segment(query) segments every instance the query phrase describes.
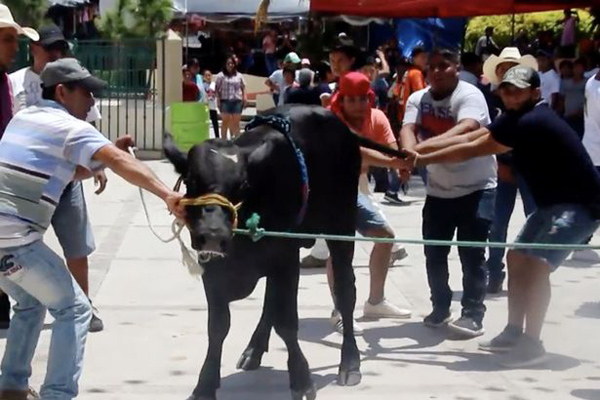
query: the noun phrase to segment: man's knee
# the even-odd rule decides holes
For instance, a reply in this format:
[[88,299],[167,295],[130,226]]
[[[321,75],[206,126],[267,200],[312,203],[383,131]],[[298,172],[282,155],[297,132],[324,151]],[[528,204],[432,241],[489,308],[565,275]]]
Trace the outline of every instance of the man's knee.
[[369,229],[365,232],[365,236],[372,237],[380,238],[391,239],[395,238],[395,235],[392,229],[392,228],[387,225],[383,226],[374,227]]

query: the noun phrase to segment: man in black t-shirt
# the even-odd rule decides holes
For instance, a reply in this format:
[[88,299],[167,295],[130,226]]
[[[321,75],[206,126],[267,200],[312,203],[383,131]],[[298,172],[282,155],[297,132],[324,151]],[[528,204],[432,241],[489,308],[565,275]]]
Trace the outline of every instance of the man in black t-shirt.
[[[507,111],[487,127],[461,136],[450,138],[427,149],[427,154],[415,155],[413,162],[409,167],[448,162],[459,162],[475,157],[493,154],[500,154],[512,150],[515,167],[527,183],[538,208],[528,219],[517,239],[516,243],[582,244],[594,233],[600,224],[600,177],[575,131],[545,104],[541,102],[540,78],[537,72],[528,67],[516,66],[507,72],[500,87],[500,94]],[[509,288],[509,306],[508,325],[501,334],[490,341],[480,345],[481,349],[493,352],[506,352],[501,361],[504,366],[514,368],[533,366],[543,361],[546,353],[540,338],[542,327],[551,296],[550,275],[569,255],[570,251],[543,249],[512,249],[508,254]]]

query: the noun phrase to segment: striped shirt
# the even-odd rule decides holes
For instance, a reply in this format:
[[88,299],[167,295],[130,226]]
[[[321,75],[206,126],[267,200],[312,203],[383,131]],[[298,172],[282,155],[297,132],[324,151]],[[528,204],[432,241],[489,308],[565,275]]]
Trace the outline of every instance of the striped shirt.
[[28,244],[40,239],[49,226],[56,207],[65,188],[72,180],[78,165],[93,171],[103,166],[91,158],[101,148],[112,143],[91,125],[74,117],[56,102],[44,100],[38,105],[29,107],[16,114],[7,127],[0,144],[0,248],[16,247]]

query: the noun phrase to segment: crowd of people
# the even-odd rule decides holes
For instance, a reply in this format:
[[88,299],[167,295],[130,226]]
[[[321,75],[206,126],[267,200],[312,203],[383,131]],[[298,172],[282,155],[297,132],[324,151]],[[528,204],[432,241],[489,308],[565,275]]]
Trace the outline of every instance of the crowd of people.
[[[357,199],[357,231],[369,237],[394,238],[394,231],[371,191],[370,178],[389,204],[403,205],[399,193],[416,170],[427,187],[421,231],[424,239],[445,240],[506,242],[508,225],[519,193],[528,219],[517,239],[517,243],[579,244],[588,242],[600,224],[600,71],[594,61],[599,48],[578,49],[571,31],[577,23],[577,17],[567,9],[560,43],[555,49],[545,35],[533,46],[498,47],[493,39],[493,27],[487,29],[472,53],[441,49],[412,48],[410,59],[404,59],[395,39],[368,55],[358,50],[346,35],[341,33],[327,60],[314,64],[291,49],[265,81],[276,105],[311,104],[329,108],[355,133],[406,153],[406,159],[389,157],[369,149],[361,148],[363,166]],[[27,398],[30,365],[47,307],[55,318],[46,380],[41,390],[42,398],[75,398],[87,332],[103,328],[94,314],[87,293],[87,257],[95,250],[80,180],[95,175],[102,191],[107,183],[101,167],[106,165],[131,183],[143,187],[164,200],[170,210],[181,218],[180,195],[169,190],[146,166],[124,152],[134,143],[127,136],[112,144],[91,124],[99,118],[93,95],[105,85],[68,54],[67,43],[57,27],[41,27],[39,33],[16,23],[6,5],[0,7],[0,288],[18,302],[10,322],[7,296],[0,300],[0,317],[9,329],[7,345],[0,369],[0,398]],[[521,249],[508,251],[508,324],[494,339],[480,344],[482,350],[507,353],[501,362],[508,367],[532,366],[542,361],[546,353],[540,337],[550,298],[550,277],[571,252],[553,249]],[[452,317],[448,262],[449,246],[425,245],[424,249],[432,309],[422,322],[433,329],[445,326],[465,339],[484,335],[485,293],[500,293],[506,279],[503,250],[459,246],[463,278],[462,312],[458,318]],[[192,59],[182,68],[184,100],[207,103],[217,138],[236,138],[240,133],[240,116],[246,104],[246,85],[236,56],[229,56],[216,78]],[[384,296],[388,268],[408,255],[404,248],[377,242],[369,259],[370,292],[363,308],[366,318],[409,318],[412,312],[398,307]],[[329,284],[333,285],[331,264],[326,243],[319,240],[301,264],[305,268],[326,268]],[[9,76],[6,72],[16,56],[19,33],[31,38],[32,65]],[[66,264],[43,243],[43,234],[52,223],[65,253]],[[334,308],[330,322],[337,331],[344,331],[340,314]],[[585,251],[576,255],[587,260],[596,253]],[[263,44],[269,56],[273,46],[267,39]],[[268,64],[274,67],[277,62],[273,55]],[[219,130],[218,112],[224,124]],[[355,333],[363,331],[355,322]]]

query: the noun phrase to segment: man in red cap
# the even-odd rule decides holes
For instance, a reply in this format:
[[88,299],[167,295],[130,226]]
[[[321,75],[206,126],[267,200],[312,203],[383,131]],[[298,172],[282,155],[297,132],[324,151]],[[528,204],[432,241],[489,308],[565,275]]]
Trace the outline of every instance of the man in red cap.
[[[333,95],[330,108],[351,130],[357,134],[398,150],[398,146],[388,119],[382,111],[374,108],[375,95],[371,88],[371,82],[364,74],[357,72],[350,72],[341,77],[338,87],[338,91]],[[363,174],[360,179],[357,203],[358,214],[357,219],[357,231],[364,236],[387,238],[394,238],[394,233],[383,212],[372,199],[367,180],[366,171],[372,166],[400,170],[404,165],[400,159],[389,157],[371,149],[361,148]],[[369,262],[370,276],[370,295],[364,306],[364,315],[368,318],[409,318],[411,314],[410,310],[401,309],[386,300],[384,294],[385,281],[389,267],[393,244],[376,243],[373,248]],[[332,322],[340,333],[344,328],[338,311],[333,311]],[[331,263],[328,261],[328,282],[333,289],[333,274]]]

